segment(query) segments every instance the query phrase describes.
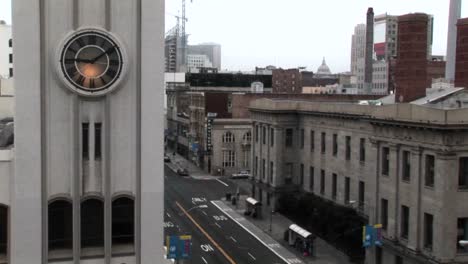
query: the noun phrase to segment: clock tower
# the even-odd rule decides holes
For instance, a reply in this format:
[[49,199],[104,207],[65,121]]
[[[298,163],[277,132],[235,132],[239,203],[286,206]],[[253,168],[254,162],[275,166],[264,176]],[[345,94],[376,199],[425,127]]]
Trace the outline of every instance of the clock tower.
[[12,179],[10,224],[9,263],[55,263],[130,264],[163,263],[163,130],[164,8],[164,0],[13,0],[13,37],[15,57],[15,88],[16,92],[15,131],[15,172]]

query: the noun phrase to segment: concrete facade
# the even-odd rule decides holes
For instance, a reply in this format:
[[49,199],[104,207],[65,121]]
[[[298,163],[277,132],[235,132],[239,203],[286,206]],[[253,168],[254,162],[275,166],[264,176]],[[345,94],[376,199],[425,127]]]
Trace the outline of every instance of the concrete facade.
[[[457,242],[468,234],[465,226],[459,222],[468,217],[468,206],[460,202],[468,199],[464,186],[459,181],[463,164],[463,158],[468,156],[468,127],[465,122],[468,110],[442,110],[406,104],[397,104],[385,106],[362,106],[350,104],[321,104],[295,101],[262,99],[251,104],[253,128],[266,129],[266,135],[260,132],[257,139],[254,131],[252,161],[261,165],[253,166],[255,199],[264,201],[269,195],[270,205],[274,209],[277,197],[283,192],[310,192],[341,205],[353,207],[368,219],[370,224],[384,223],[384,247],[368,249],[366,255],[366,263],[464,263],[468,261],[466,249],[457,248]],[[409,207],[409,216],[403,220],[402,206]],[[425,214],[432,216],[432,226],[425,225]],[[337,175],[336,190],[334,194],[332,179],[333,174]],[[403,231],[404,222],[408,222],[407,229]],[[345,181],[350,181],[348,193]],[[395,262],[398,257],[404,262]],[[262,143],[265,135],[267,144]],[[384,198],[386,207],[382,208]]]
[[7,25],[4,21],[0,21],[0,74],[0,78],[8,78],[12,77],[11,74],[13,68],[11,59],[12,59],[12,31],[11,25]]
[[445,73],[445,78],[449,80],[454,81],[455,77],[455,60],[456,56],[457,34],[457,22],[459,18],[460,20],[461,14],[461,8],[462,0],[450,0],[449,12],[448,23],[447,46],[447,50],[446,54],[447,60],[447,67]]
[[[93,263],[163,263],[163,172],[162,137],[163,110],[164,34],[164,2],[151,0],[127,1],[108,0],[96,1],[42,1],[18,0],[13,2],[13,32],[15,44],[15,83],[16,93],[14,174],[10,182],[10,225],[8,249],[8,263]],[[57,54],[61,50],[64,39],[71,34],[83,29],[96,29],[107,32],[117,39],[121,49],[128,59],[124,61],[126,70],[115,90],[101,96],[88,97],[77,94],[66,88],[59,76]],[[117,243],[114,229],[114,202],[122,198],[130,201],[133,214],[131,232],[132,242]],[[49,237],[58,226],[50,224],[54,217],[51,205],[58,201],[65,203],[70,210],[68,222],[57,221],[71,227],[70,244],[60,249],[52,248],[53,241]],[[97,220],[92,228],[102,225],[102,243],[84,245],[83,239],[91,235],[99,238],[101,233],[93,233],[87,224],[98,216],[102,215],[103,222]],[[88,214],[84,212],[88,201],[101,205],[100,209]],[[85,148],[90,152],[88,158],[84,158]],[[90,125],[83,129],[85,123]]]
[[229,176],[242,170],[251,170],[251,160],[252,128],[250,119],[214,119],[213,122],[211,139],[213,144],[211,162],[212,174],[225,176]]

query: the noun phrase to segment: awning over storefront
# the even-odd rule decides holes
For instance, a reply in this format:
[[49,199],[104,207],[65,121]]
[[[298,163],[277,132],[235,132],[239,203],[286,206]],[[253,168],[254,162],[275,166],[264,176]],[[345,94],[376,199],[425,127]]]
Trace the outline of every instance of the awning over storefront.
[[306,230],[295,224],[293,224],[289,226],[289,229],[296,233],[305,239],[310,238],[314,236],[309,232]]
[[261,203],[253,198],[249,197],[246,199],[246,202],[254,206],[261,205]]

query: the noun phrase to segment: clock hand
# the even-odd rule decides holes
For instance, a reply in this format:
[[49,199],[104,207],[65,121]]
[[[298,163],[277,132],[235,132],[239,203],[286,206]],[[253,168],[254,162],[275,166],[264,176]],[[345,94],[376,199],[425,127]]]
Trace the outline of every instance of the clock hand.
[[77,58],[75,59],[74,60],[74,61],[79,62],[89,63],[93,63],[93,61],[88,59],[83,59]]
[[90,63],[94,63],[102,57],[107,54],[114,49],[115,49],[115,46],[113,46],[109,48],[101,54],[95,58],[91,60],[92,62]]

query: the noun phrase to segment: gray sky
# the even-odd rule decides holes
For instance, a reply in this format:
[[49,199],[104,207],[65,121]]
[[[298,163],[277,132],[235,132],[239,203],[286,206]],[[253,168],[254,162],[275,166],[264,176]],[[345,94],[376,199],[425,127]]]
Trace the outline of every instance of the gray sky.
[[[284,68],[288,67],[307,66],[309,70],[315,71],[321,63],[322,57],[326,57],[327,63],[333,72],[349,71],[350,57],[351,36],[356,24],[365,22],[367,7],[373,7],[376,15],[386,13],[393,15],[400,15],[413,12],[423,12],[434,15],[434,33],[433,54],[445,56],[447,30],[448,8],[449,0],[328,0],[324,1],[312,0],[195,0],[186,0],[188,21],[187,26],[187,31],[190,35],[189,44],[195,44],[203,42],[216,42],[222,45],[222,59],[223,69],[238,70],[249,70],[257,66],[276,65]],[[176,20],[173,14],[181,14],[181,0],[166,0],[166,30],[176,25]],[[10,0],[0,0],[0,18],[11,23]],[[462,11],[462,17],[468,16],[468,4],[464,4]]]

